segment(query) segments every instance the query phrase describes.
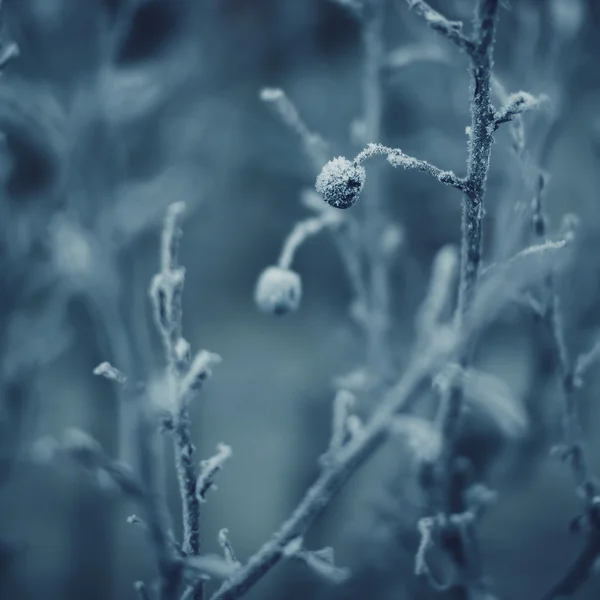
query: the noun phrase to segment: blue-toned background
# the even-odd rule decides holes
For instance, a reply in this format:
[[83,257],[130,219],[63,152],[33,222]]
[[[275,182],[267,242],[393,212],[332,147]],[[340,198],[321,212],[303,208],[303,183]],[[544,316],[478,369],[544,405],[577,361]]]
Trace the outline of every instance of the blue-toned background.
[[[183,328],[192,346],[217,352],[224,358],[191,411],[199,454],[208,457],[220,441],[232,445],[233,455],[203,511],[205,550],[217,552],[216,532],[227,526],[239,560],[246,560],[290,512],[318,472],[317,459],[328,445],[333,379],[362,365],[365,343],[348,314],[351,294],[334,244],[324,235],[302,247],[294,267],[303,277],[304,295],[299,313],[273,319],[259,313],[251,300],[257,275],[275,261],[287,232],[309,212],[300,204],[301,191],[314,185],[314,173],[297,140],[259,100],[260,87],[282,87],[310,127],[329,142],[329,154],[353,156],[361,149],[351,142],[351,124],[361,113],[362,54],[358,24],[338,3],[320,0],[4,0],[1,19],[4,43],[15,41],[21,51],[0,76],[0,382],[0,599],[120,600],[134,597],[132,581],[153,578],[154,562],[142,529],[125,523],[134,506],[101,490],[84,472],[62,465],[37,465],[29,459],[34,441],[76,426],[91,432],[111,455],[128,458],[127,428],[114,386],[91,375],[98,362],[125,357],[138,377],[149,377],[163,365],[160,341],[155,332],[146,290],[158,266],[159,232],[166,205],[182,199],[188,205],[181,259],[187,270]],[[573,354],[586,350],[600,334],[600,72],[597,67],[600,4],[594,0],[507,0],[501,9],[495,72],[509,91],[525,90],[551,98],[539,112],[525,117],[528,147],[551,175],[545,199],[553,235],[566,212],[578,215],[577,236],[558,278],[569,347]],[[479,368],[501,377],[529,419],[526,434],[505,440],[492,424],[471,419],[463,442],[481,474],[500,494],[482,525],[482,541],[487,570],[501,599],[538,598],[576,555],[582,541],[566,530],[579,507],[568,468],[547,454],[560,439],[560,400],[552,356],[538,326],[524,308],[511,303],[483,334],[477,352]],[[292,562],[278,567],[247,596],[256,599],[418,599],[436,596],[412,576],[420,500],[415,467],[402,443],[392,439],[362,470],[309,533],[310,547],[335,546],[337,563],[352,567],[355,578],[336,589]],[[464,175],[469,84],[466,58],[431,30],[399,0],[388,0],[385,46],[391,59],[382,76],[385,96],[382,142]],[[387,208],[404,233],[392,270],[395,362],[401,367],[410,349],[415,311],[425,291],[432,258],[442,244],[460,241],[460,197],[422,174],[387,169],[384,177]],[[502,130],[493,149],[486,210],[485,255],[488,262],[511,256],[525,244],[527,224],[523,216],[534,192],[511,151],[509,134]],[[598,371],[592,368],[578,397],[593,466],[599,467]],[[165,443],[165,486],[176,523],[180,509],[169,444]],[[430,2],[452,18],[469,19],[473,0]],[[600,577],[591,581],[576,598],[596,598],[600,591]],[[411,63],[416,48],[430,59]]]

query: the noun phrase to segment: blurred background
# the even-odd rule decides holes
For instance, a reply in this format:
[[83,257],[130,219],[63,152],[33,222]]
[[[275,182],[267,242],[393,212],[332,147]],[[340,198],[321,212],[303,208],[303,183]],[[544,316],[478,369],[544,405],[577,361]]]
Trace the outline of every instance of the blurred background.
[[[356,154],[351,125],[361,117],[362,46],[359,25],[348,9],[330,0],[4,0],[1,15],[3,44],[16,43],[21,53],[5,66],[0,84],[0,599],[134,599],[133,581],[154,578],[154,558],[142,530],[125,521],[137,509],[76,468],[30,461],[34,441],[75,426],[91,433],[113,457],[129,458],[122,403],[114,386],[92,376],[93,367],[107,359],[138,378],[148,378],[164,365],[146,290],[157,269],[161,221],[169,202],[187,203],[181,261],[187,270],[183,329],[193,348],[217,352],[224,358],[191,411],[199,457],[210,457],[219,441],[232,445],[233,455],[202,513],[205,551],[218,551],[217,532],[227,526],[239,560],[245,561],[290,512],[318,472],[317,458],[327,447],[335,379],[364,365],[365,341],[348,314],[352,299],[335,244],[324,234],[300,249],[294,268],[302,275],[304,292],[299,312],[279,319],[259,314],[251,298],[258,273],[276,260],[284,238],[297,221],[311,215],[299,200],[316,176],[298,141],[258,99],[261,87],[282,87],[310,128],[327,140],[329,157]],[[573,356],[589,348],[600,334],[600,215],[597,192],[600,181],[600,73],[598,69],[600,4],[594,0],[505,0],[500,11],[495,73],[508,91],[525,90],[550,97],[539,112],[524,117],[528,152],[551,176],[544,196],[552,235],[559,231],[564,213],[578,216],[577,236],[558,277],[568,346]],[[579,506],[568,467],[547,456],[560,437],[560,397],[552,354],[536,320],[517,303],[508,305],[486,329],[477,348],[477,366],[501,378],[528,423],[527,430],[508,437],[493,423],[470,418],[462,441],[480,476],[499,492],[498,501],[481,525],[486,569],[500,598],[538,598],[577,554],[583,540],[566,531]],[[248,598],[409,599],[436,597],[412,575],[422,501],[415,462],[400,440],[391,439],[351,482],[307,536],[310,547],[334,546],[337,562],[355,573],[348,583],[334,588],[292,561],[278,567],[248,594]],[[432,31],[400,0],[386,0],[383,129],[380,141],[464,175],[469,82],[466,57]],[[426,288],[432,257],[440,246],[460,240],[460,197],[422,175],[383,168],[383,192],[389,217],[402,231],[391,271],[394,363],[400,369],[412,345],[415,312]],[[527,216],[535,184],[514,155],[508,130],[498,132],[489,179],[485,231],[485,261],[509,258],[529,241]],[[599,373],[592,368],[578,397],[593,466],[600,468]],[[165,489],[177,530],[180,507],[169,444],[165,444]],[[431,1],[451,18],[470,20],[474,0]],[[600,578],[592,579],[575,597],[597,598]]]

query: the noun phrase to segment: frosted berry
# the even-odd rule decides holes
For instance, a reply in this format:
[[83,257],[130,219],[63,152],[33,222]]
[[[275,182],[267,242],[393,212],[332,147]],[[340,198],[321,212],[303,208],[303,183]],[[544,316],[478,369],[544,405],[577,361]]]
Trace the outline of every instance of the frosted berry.
[[345,158],[340,156],[329,161],[323,168],[317,178],[316,183],[316,189],[323,197],[327,203],[336,208],[345,209],[350,207],[355,204],[359,195],[363,188],[366,176],[366,171],[362,165],[351,162]]
[[255,292],[255,301],[259,309],[264,313],[281,315],[296,311],[300,303],[302,291],[301,279],[299,275],[294,271],[276,266],[272,266],[265,269],[261,274],[256,285]]

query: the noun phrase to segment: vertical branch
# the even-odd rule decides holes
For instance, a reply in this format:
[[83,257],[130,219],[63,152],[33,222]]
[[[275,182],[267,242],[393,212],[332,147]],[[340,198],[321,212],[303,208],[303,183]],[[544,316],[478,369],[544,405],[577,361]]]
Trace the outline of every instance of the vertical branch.
[[[470,110],[471,122],[469,133],[466,190],[462,204],[462,228],[460,280],[456,324],[458,332],[462,331],[476,293],[482,254],[482,239],[485,193],[494,133],[494,113],[491,101],[491,73],[498,6],[498,0],[478,0],[475,11],[473,48],[470,52],[471,94]],[[444,509],[446,514],[462,513],[467,507],[463,505],[464,489],[469,483],[464,474],[457,472],[455,445],[460,432],[461,415],[463,406],[463,393],[462,384],[459,377],[448,392],[442,426],[444,441],[444,450],[440,466]],[[446,539],[446,547],[460,573],[460,580],[454,587],[455,597],[462,600],[478,597],[481,580],[476,533],[473,523],[467,523],[461,528],[450,527]],[[458,360],[462,368],[468,367],[472,359],[472,344],[465,344]]]
[[[369,271],[369,305],[368,344],[367,353],[369,367],[376,376],[385,375],[389,368],[389,354],[386,341],[389,316],[389,296],[388,263],[382,253],[380,238],[385,224],[385,214],[383,203],[381,169],[377,164],[371,173],[369,189],[365,194],[364,215],[365,224],[364,239]],[[367,0],[364,5],[362,16],[362,31],[364,54],[363,95],[364,127],[366,142],[375,143],[380,141],[383,104],[381,84],[381,71],[383,59],[383,44],[384,0]]]
[[174,554],[167,512],[160,488],[157,466],[159,462],[153,424],[149,422],[147,412],[141,406],[144,398],[138,397],[133,400],[140,406],[139,415],[136,425],[135,439],[138,461],[139,476],[145,492],[144,500],[145,520],[150,538],[157,555],[159,577],[159,594],[160,600],[177,600],[181,575],[181,565]]
[[493,60],[493,46],[498,6],[498,0],[478,0],[475,15],[475,26],[476,36],[474,48],[470,56],[471,88],[471,123],[469,131],[467,174],[467,192],[463,198],[462,215],[462,250],[461,283],[459,293],[458,319],[460,327],[471,306],[475,292],[481,262],[483,206],[493,138],[493,128],[494,114],[491,101],[491,71]]
[[[166,219],[162,237],[161,254],[161,272],[154,278],[151,289],[151,294],[154,300],[157,325],[162,334],[168,364],[167,375],[174,406],[173,423],[173,434],[176,468],[182,502],[183,526],[183,542],[182,547],[185,554],[195,556],[200,555],[200,502],[196,492],[197,469],[195,463],[195,448],[192,442],[191,426],[187,398],[182,398],[181,383],[190,369],[191,359],[189,343],[182,337],[182,299],[185,271],[179,264],[179,247],[181,236],[181,227],[180,223],[185,206],[181,203],[170,205]],[[202,585],[196,587],[193,600],[202,600],[204,596]]]
[[[475,37],[473,49],[470,53],[471,67],[471,100],[470,104],[471,122],[469,133],[466,190],[462,203],[461,264],[456,326],[458,331],[462,330],[463,323],[468,314],[475,295],[481,262],[484,202],[494,129],[494,114],[491,102],[491,70],[493,59],[492,55],[498,0],[478,0],[475,15]],[[464,396],[459,382],[450,389],[447,405],[447,410],[443,424],[447,453],[451,455],[455,440],[458,434],[460,415]],[[466,344],[458,361],[464,369],[471,361],[471,349]],[[446,464],[444,468],[448,474],[450,465]]]

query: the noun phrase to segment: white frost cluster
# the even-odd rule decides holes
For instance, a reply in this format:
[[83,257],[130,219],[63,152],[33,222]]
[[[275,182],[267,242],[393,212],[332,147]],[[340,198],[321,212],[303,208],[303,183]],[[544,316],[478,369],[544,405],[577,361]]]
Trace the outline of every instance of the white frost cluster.
[[108,362],[105,361],[98,365],[93,371],[94,375],[103,377],[110,380],[115,381],[122,384],[127,381],[127,376]]
[[329,161],[322,169],[316,180],[316,189],[323,197],[327,203],[336,208],[344,209],[350,207],[355,204],[361,191],[363,189],[366,177],[366,172],[363,166],[352,162],[340,156]]
[[300,304],[302,292],[301,278],[297,273],[291,270],[276,266],[272,266],[265,269],[259,277],[255,290],[255,301],[259,309],[264,313],[280,315],[296,311]]

